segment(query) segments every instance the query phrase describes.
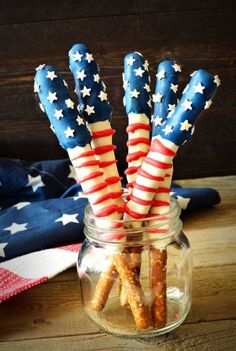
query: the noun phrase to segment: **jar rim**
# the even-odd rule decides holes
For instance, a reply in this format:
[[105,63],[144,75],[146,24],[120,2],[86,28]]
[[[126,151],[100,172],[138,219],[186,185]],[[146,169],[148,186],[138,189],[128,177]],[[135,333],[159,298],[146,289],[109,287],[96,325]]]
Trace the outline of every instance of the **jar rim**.
[[[171,197],[169,206],[167,211],[161,214],[140,219],[116,220],[109,220],[105,218],[96,217],[92,211],[91,205],[89,204],[85,207],[84,218],[85,230],[84,228],[85,236],[96,241],[111,244],[120,242],[121,231],[123,236],[129,236],[129,238],[143,232],[149,232],[158,233],[158,235],[153,235],[153,240],[160,240],[181,231],[182,227],[182,222],[179,217],[181,212],[180,206],[178,204],[177,200]],[[160,230],[166,226],[169,228],[164,231]],[[148,240],[150,243],[150,238]]]

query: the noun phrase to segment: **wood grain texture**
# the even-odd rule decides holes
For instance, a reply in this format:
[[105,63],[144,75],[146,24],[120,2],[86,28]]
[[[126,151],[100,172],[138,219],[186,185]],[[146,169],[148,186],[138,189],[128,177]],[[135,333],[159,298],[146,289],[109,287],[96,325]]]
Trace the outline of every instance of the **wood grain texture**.
[[0,351],[60,350],[58,351],[71,350],[91,351],[96,350],[130,350],[193,351],[234,351],[236,347],[236,284],[235,232],[236,228],[236,176],[230,176],[178,181],[183,186],[204,186],[215,187],[220,193],[222,200],[221,204],[212,209],[201,211],[197,211],[184,219],[184,230],[188,237],[192,247],[194,259],[193,282],[193,304],[188,317],[184,324],[174,331],[166,335],[159,337],[147,339],[130,339],[114,337],[98,330],[97,326],[88,319],[82,310],[77,274],[73,268],[57,276],[48,282],[24,292],[8,301],[4,302],[0,307]]
[[217,175],[236,174],[236,158],[232,156],[236,139],[236,126],[235,117],[236,111],[234,86],[236,77],[235,63],[236,59],[235,2],[228,0],[223,2],[218,0],[208,1],[192,1],[187,3],[182,0],[175,2],[166,0],[128,1],[104,0],[97,2],[90,0],[83,1],[67,0],[40,1],[32,5],[29,1],[12,0],[6,4],[0,3],[0,38],[2,50],[0,52],[0,155],[4,157],[20,158],[29,160],[50,159],[66,157],[66,153],[60,149],[55,138],[49,130],[47,121],[39,109],[32,91],[34,68],[44,62],[56,65],[68,81],[72,92],[73,88],[72,78],[69,72],[67,52],[74,43],[83,42],[92,48],[101,69],[102,76],[108,88],[109,98],[114,109],[113,118],[113,125],[117,132],[114,140],[118,145],[117,155],[121,174],[125,168],[126,141],[125,126],[127,121],[122,103],[122,85],[121,78],[124,55],[128,52],[137,50],[142,52],[150,61],[151,67],[152,87],[154,89],[156,64],[162,59],[173,57],[184,66],[180,84],[180,91],[188,83],[190,73],[199,68],[203,68],[220,75],[222,85],[218,91],[212,108],[199,119],[194,137],[180,152],[175,165],[175,178],[184,178]]

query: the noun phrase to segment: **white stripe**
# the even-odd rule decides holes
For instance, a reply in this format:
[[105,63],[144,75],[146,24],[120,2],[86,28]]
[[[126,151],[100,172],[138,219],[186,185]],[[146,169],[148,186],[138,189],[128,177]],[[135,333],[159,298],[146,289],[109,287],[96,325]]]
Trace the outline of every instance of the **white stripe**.
[[74,265],[75,265],[78,253],[66,250],[60,249],[47,249],[45,250],[39,251],[24,255],[7,261],[0,264],[0,268],[4,268],[21,277],[31,279],[36,279],[47,276],[49,279],[64,270]]

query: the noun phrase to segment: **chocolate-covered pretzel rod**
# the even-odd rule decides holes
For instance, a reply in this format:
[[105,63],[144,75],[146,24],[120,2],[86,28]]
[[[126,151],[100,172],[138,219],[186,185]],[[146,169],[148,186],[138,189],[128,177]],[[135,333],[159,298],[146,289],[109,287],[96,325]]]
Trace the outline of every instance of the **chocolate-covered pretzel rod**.
[[[94,152],[90,147],[91,136],[83,120],[70,96],[65,82],[58,71],[54,67],[42,65],[40,70],[36,71],[35,84],[41,103],[51,123],[52,128],[56,135],[61,146],[66,149],[77,174],[78,181],[81,185],[84,192],[88,197],[94,213],[98,217],[108,218],[107,222],[109,226],[109,220],[120,219],[119,207],[113,203],[107,184],[104,180],[103,175],[99,166],[99,161],[95,159]],[[103,278],[110,282],[106,290],[107,295],[103,294],[103,301],[106,301],[113,283],[112,279],[115,275],[108,271],[110,277],[106,277],[106,272],[103,272]]]
[[105,181],[108,185],[114,203],[120,206],[123,204],[121,196],[123,192],[121,188],[121,184],[119,174],[117,169],[114,151],[115,147],[112,143],[112,137],[114,133],[114,129],[111,128],[110,122],[112,110],[110,103],[108,101],[104,83],[100,79],[98,67],[90,50],[84,44],[75,44],[69,52],[70,68],[74,77],[76,92],[78,96],[80,104],[80,108],[84,118],[87,122],[92,136],[92,147],[96,157],[100,162],[100,167],[104,174]]
[[[155,91],[155,95],[153,95],[154,111],[152,130],[152,141],[158,134],[167,118],[171,118],[177,103],[177,92],[179,80],[180,66],[173,61],[169,60],[161,62],[158,67]],[[166,289],[166,273],[167,253],[165,248],[161,248],[154,244],[150,249],[149,253],[150,281],[150,285],[152,297],[152,304],[151,309],[153,322],[154,326],[160,328],[166,326],[167,316]],[[153,203],[150,209],[150,213],[158,215],[167,212],[170,204],[170,187],[173,171],[173,165],[165,175],[164,178],[156,192]],[[154,229],[150,235],[155,235]]]
[[167,119],[160,131],[158,136],[152,141],[150,150],[148,154],[145,158],[138,172],[132,195],[132,199],[126,204],[125,209],[126,213],[132,218],[142,218],[147,215],[152,204],[155,193],[160,184],[164,179],[165,175],[172,167],[172,161],[179,147],[185,141],[190,138],[192,129],[196,119],[203,109],[207,107],[215,93],[217,86],[212,75],[204,70],[198,70],[193,76],[186,91],[183,95],[174,112],[171,118]]
[[128,167],[125,172],[127,176],[128,183],[127,185],[132,193],[133,182],[135,181],[138,169],[141,165],[144,158],[147,154],[150,143],[150,136],[149,138],[150,129],[151,103],[148,68],[149,65],[147,60],[144,61],[143,56],[137,52],[126,54],[124,61],[123,88],[125,92],[124,99],[124,103],[127,115],[128,115],[128,125],[127,129],[128,136],[128,140],[127,144],[128,148],[128,154],[126,159],[128,163]]

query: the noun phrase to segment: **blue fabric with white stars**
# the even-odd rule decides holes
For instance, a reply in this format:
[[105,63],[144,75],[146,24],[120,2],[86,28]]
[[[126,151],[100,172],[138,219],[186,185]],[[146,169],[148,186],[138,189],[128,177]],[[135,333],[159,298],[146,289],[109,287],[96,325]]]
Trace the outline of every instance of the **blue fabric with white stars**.
[[124,66],[123,85],[125,92],[125,107],[127,115],[131,113],[140,114],[145,114],[149,119],[151,116],[151,109],[150,86],[148,70],[148,64],[147,60],[145,61],[141,54],[136,52],[126,54],[124,61]]
[[201,69],[194,73],[187,88],[183,94],[179,102],[172,115],[166,121],[163,125],[159,133],[160,136],[170,141],[179,146],[189,139],[193,131],[194,122],[197,118],[202,110],[206,108],[206,103],[210,101],[214,96],[217,88],[217,84],[215,82],[215,77],[209,73]]
[[41,65],[35,76],[35,91],[37,92],[42,105],[50,121],[52,128],[56,135],[61,146],[65,149],[72,149],[77,146],[82,147],[91,142],[91,136],[82,118],[79,113],[75,103],[72,100],[65,82],[59,72],[55,67],[48,65]]
[[69,61],[70,69],[74,77],[75,85],[75,89],[79,99],[80,103],[80,109],[85,119],[89,123],[93,123],[101,121],[110,120],[112,112],[112,108],[110,104],[107,99],[106,89],[104,84],[99,75],[99,70],[90,50],[86,46],[82,44],[75,44],[69,52]]
[[[81,186],[76,183],[69,160],[54,160],[37,162],[33,163],[26,161],[14,160],[0,157],[0,262],[22,255],[39,250],[75,243],[82,242],[84,238],[83,229],[83,219],[84,209],[88,202],[86,198],[81,197]],[[187,211],[213,206],[220,201],[219,195],[215,190],[206,188],[182,188],[172,183],[172,188],[173,194]]]
[[154,113],[153,118],[152,137],[156,136],[160,131],[162,125],[165,121],[168,118],[166,117],[171,115],[173,110],[176,105],[177,101],[177,92],[179,80],[180,69],[178,65],[176,66],[175,62],[170,60],[166,60],[161,62],[158,66],[157,73],[157,78],[156,82],[155,93],[153,97]]

